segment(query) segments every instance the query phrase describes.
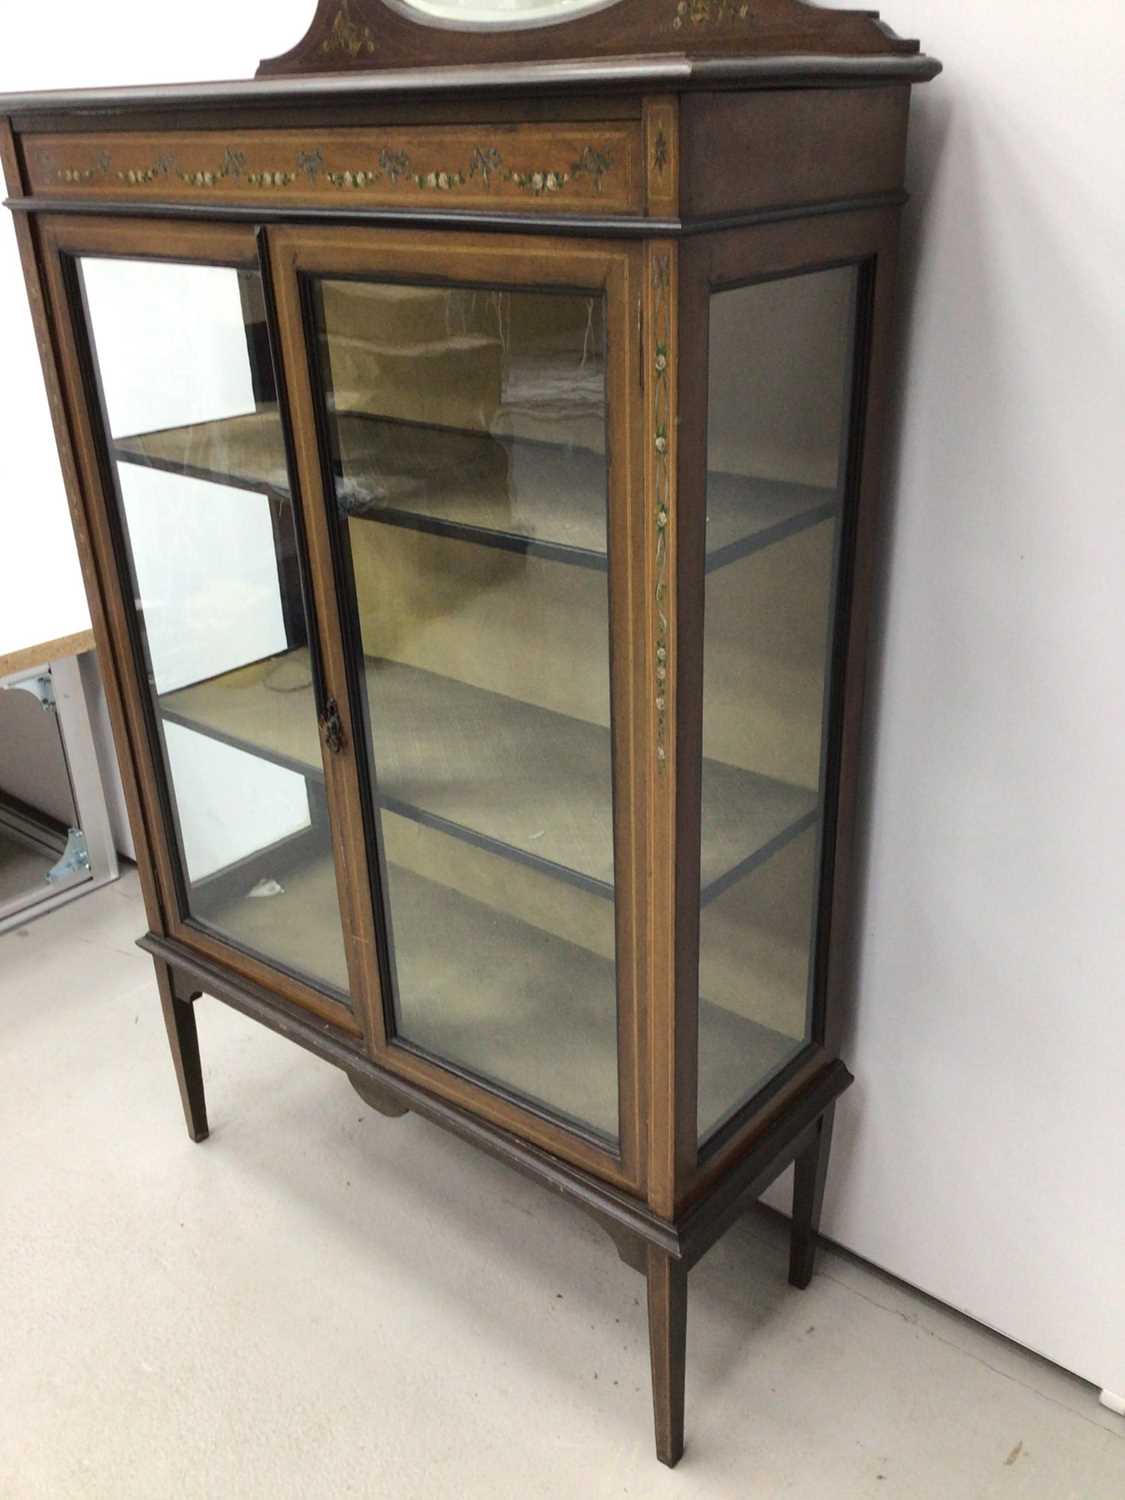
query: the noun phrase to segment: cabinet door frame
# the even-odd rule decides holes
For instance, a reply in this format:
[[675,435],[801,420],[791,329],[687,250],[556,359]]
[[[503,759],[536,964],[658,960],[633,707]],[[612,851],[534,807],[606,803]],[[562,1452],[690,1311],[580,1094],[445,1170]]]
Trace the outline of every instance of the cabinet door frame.
[[[253,226],[183,223],[172,221],[46,216],[39,221],[41,253],[81,485],[85,496],[91,546],[100,578],[113,581],[102,593],[130,745],[167,936],[197,954],[327,1022],[351,1039],[366,1038],[365,1018],[356,997],[361,991],[348,899],[346,828],[347,774],[322,750],[345,949],[354,1010],[295,974],[225,940],[190,918],[184,898],[171,798],[156,731],[136,613],[127,606],[132,594],[124,532],[103,424],[91,332],[77,294],[77,261],[85,256],[215,266],[262,273]],[[310,638],[322,636],[311,592],[307,598]],[[341,690],[324,662],[323,693],[327,698]],[[294,484],[294,513],[300,515],[300,498]],[[284,423],[284,395],[279,389],[279,405]],[[297,553],[304,550],[298,522]]]
[[[409,1049],[388,1036],[384,967],[377,959],[385,952],[378,878],[358,819],[351,848],[355,890],[365,898],[356,937],[368,961],[362,983],[370,1055],[380,1066],[624,1189],[642,1194],[645,1182],[643,1001],[651,904],[647,888],[648,791],[645,778],[634,773],[646,753],[643,574],[643,519],[634,494],[640,487],[639,335],[642,252],[637,245],[605,240],[370,228],[271,227],[266,232],[284,380],[288,391],[315,586],[326,612],[326,649],[344,670],[346,582],[336,571],[314,385],[312,330],[308,327],[302,287],[304,278],[357,277],[434,284],[605,291],[607,302],[607,353],[610,639],[613,750],[619,1129],[617,1152],[529,1104],[484,1085],[456,1068]],[[345,734],[341,757],[351,763],[356,789],[360,780],[355,745],[363,736],[363,718],[354,688],[338,697]],[[338,610],[329,623],[327,613],[332,602]]]

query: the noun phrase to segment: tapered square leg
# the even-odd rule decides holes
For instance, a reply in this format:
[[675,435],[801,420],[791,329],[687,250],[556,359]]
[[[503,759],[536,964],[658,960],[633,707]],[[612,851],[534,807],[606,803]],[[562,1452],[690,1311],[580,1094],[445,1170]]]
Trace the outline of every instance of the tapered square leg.
[[659,1460],[670,1467],[675,1466],[682,1455],[684,1444],[684,1408],[686,1353],[687,1271],[685,1264],[650,1246],[647,1252],[646,1276],[656,1449]]
[[796,1159],[792,1218],[789,1281],[794,1286],[802,1290],[809,1285],[813,1273],[816,1248],[831,1146],[835,1107],[833,1103],[820,1118],[812,1141]]
[[172,972],[166,964],[156,961],[155,969],[167,1033],[189,1135],[193,1141],[200,1142],[206,1139],[209,1133],[194,1011],[192,1002],[178,999],[175,995]]

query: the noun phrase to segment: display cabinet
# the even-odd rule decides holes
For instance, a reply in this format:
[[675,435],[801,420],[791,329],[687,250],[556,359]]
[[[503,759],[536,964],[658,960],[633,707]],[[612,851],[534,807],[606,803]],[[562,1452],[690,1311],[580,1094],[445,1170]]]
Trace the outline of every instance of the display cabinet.
[[369,1105],[389,1116],[415,1110],[534,1176],[594,1216],[647,1283],[658,1456],[674,1464],[682,1451],[687,1270],[774,1177],[796,1163],[790,1280],[809,1282],[836,1099],[850,1082],[837,1040],[847,996],[865,654],[909,91],[938,67],[868,13],[818,9],[795,0],[555,0],[503,8],[486,0],[322,0],[306,39],[247,83],[15,96],[1,100],[3,159],[83,562],[136,839],[156,976],[190,1134],[207,1135],[193,1002],[203,993],[228,1003],[340,1068]]

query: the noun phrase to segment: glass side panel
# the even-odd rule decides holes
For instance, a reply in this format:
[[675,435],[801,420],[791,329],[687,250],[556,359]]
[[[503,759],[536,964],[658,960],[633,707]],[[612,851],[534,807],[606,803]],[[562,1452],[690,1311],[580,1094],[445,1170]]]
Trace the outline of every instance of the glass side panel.
[[319,279],[310,283],[339,539],[352,578],[345,627],[364,699],[372,807],[378,826],[383,933],[387,933],[393,996],[392,1028],[399,1041],[593,1135],[613,1142],[619,1135],[607,544],[605,309],[602,296]]
[[[292,507],[267,339],[261,283],[256,273],[195,264],[85,258],[80,273],[145,662],[186,894],[186,917],[268,961],[343,996],[348,990],[341,922],[335,899],[310,902],[301,894],[309,870],[325,868],[334,897],[333,865],[309,653],[309,629],[301,593]],[[270,457],[252,477],[240,474],[228,435],[250,423]]]
[[[846,266],[714,293],[710,310],[708,453],[708,550],[705,598],[698,1127],[701,1140],[715,1133],[811,1041],[812,962],[824,802],[824,746],[853,362],[857,268]],[[734,542],[725,539],[732,511],[743,513]],[[744,517],[749,511],[762,517],[756,529]]]

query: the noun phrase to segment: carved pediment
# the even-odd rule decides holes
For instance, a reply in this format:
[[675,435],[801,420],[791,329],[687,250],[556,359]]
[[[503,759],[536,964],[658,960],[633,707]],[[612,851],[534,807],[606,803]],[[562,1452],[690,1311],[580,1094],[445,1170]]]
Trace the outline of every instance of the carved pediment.
[[589,0],[530,0],[523,10],[503,10],[494,0],[327,0],[320,0],[308,33],[293,50],[261,63],[258,76],[443,66],[543,62],[671,54],[693,56],[909,56],[919,53],[919,43],[898,38],[872,11],[831,10],[802,0]]

